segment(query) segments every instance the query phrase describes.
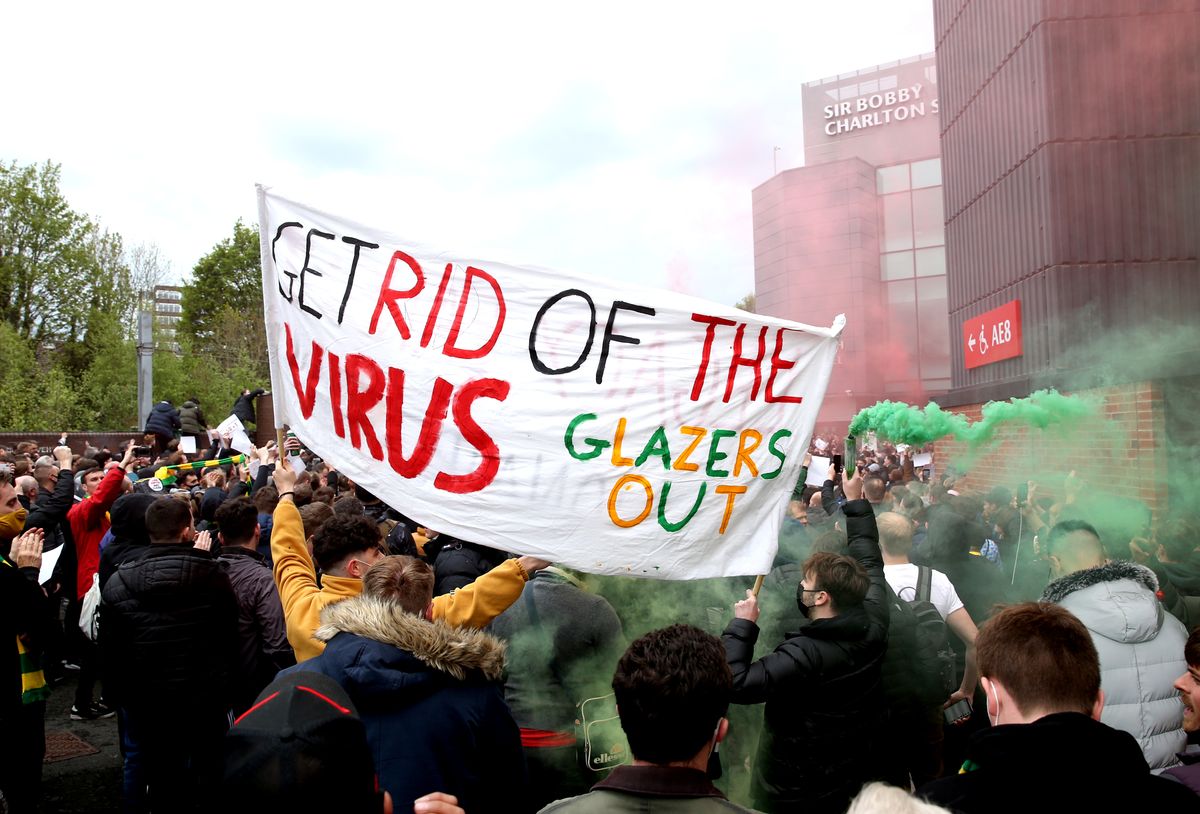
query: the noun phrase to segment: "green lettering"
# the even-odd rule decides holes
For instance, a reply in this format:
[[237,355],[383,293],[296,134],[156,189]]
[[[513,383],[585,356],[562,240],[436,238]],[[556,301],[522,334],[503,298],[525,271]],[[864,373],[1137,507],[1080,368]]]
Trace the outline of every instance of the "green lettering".
[[775,479],[780,473],[786,460],[787,454],[776,448],[776,442],[782,438],[790,437],[793,433],[789,430],[785,429],[781,429],[774,433],[770,438],[768,444],[769,452],[778,459],[779,465],[774,471],[761,473],[762,479]]
[[596,419],[597,415],[593,413],[584,413],[573,418],[567,427],[564,438],[565,447],[571,456],[577,460],[588,460],[598,457],[604,449],[610,446],[611,442],[597,439],[587,438],[583,439],[583,443],[591,447],[590,451],[580,452],[575,448],[573,436],[576,429],[582,422]]
[[660,426],[652,435],[635,461],[635,466],[640,467],[649,457],[656,456],[661,458],[665,469],[670,469],[671,463],[671,458],[665,429]]
[[728,430],[714,429],[711,434],[711,438],[708,459],[706,463],[706,474],[710,477],[727,477],[729,474],[728,470],[718,470],[713,468],[713,464],[728,457],[727,453],[719,452],[717,449],[722,439],[730,437],[735,437],[738,433],[732,430]]
[[707,484],[702,481],[696,498],[690,510],[684,518],[677,523],[672,523],[666,519],[665,508],[672,484],[670,481],[664,483],[661,493],[658,510],[658,522],[663,529],[673,533],[678,531],[688,524],[696,513],[706,492]]

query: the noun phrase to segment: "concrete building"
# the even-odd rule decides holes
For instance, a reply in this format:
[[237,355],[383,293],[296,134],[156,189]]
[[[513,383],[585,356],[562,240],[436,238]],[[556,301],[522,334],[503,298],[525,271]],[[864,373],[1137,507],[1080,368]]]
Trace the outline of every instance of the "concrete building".
[[178,344],[175,337],[178,324],[181,320],[183,288],[178,286],[158,285],[153,288],[152,310],[156,345],[162,348],[178,351]]
[[828,325],[836,313],[845,313],[848,319],[844,342],[819,419],[819,427],[843,430],[856,411],[885,398],[915,401],[946,392],[951,384],[943,197],[939,141],[938,70],[932,53],[805,83],[803,87],[805,166],[778,173],[753,191],[756,297],[759,312],[812,324]]

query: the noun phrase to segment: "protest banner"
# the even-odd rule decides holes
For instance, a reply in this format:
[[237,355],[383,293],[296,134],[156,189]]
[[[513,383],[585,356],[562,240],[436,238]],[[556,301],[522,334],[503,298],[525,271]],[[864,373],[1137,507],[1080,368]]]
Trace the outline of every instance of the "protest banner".
[[666,291],[454,255],[281,197],[259,187],[265,313],[276,421],[291,427],[306,445],[373,494],[429,528],[503,550],[534,555],[589,572],[680,579],[767,573],[775,553],[779,524],[804,456],[832,368],[844,319],[827,328],[801,325]]

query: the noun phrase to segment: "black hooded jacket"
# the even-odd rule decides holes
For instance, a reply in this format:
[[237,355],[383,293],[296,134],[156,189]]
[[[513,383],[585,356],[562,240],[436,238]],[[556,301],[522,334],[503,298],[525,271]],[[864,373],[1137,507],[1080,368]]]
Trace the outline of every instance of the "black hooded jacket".
[[232,707],[234,675],[238,661],[238,604],[223,566],[210,555],[187,544],[152,544],[140,558],[121,565],[103,588],[100,623],[100,635],[106,695],[124,706],[160,712],[187,705],[188,709],[226,710]]
[[1196,795],[1181,784],[1152,775],[1137,741],[1130,734],[1116,730],[1075,711],[1048,715],[1029,724],[1007,724],[982,730],[972,738],[961,773],[931,782],[917,791],[919,796],[963,814],[1024,812],[1054,814],[1063,812],[1142,811],[1182,812],[1200,809]]
[[182,427],[179,412],[168,401],[161,401],[154,406],[146,422],[145,431],[162,437],[172,437]]
[[882,777],[884,764],[878,752],[884,714],[881,673],[889,626],[885,580],[874,513],[868,501],[859,499],[844,505],[850,554],[865,567],[871,583],[862,605],[841,610],[834,618],[815,620],[781,643],[774,652],[752,663],[754,645],[759,631],[755,623],[735,618],[726,629],[723,638],[734,681],[733,702],[747,704],[765,702],[765,726],[760,739],[752,784],[755,808],[767,810],[798,808],[808,812],[843,812],[864,782]]

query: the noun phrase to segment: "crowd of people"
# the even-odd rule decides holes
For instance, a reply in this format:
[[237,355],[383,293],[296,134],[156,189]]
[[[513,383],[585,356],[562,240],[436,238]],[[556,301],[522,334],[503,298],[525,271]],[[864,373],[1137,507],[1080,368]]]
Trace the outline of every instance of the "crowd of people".
[[[76,674],[72,719],[114,719],[123,758],[122,810],[129,812],[246,811],[452,812],[731,811],[1050,811],[1072,805],[1197,807],[1200,782],[1200,700],[1200,537],[1184,517],[1129,535],[1089,522],[1085,483],[1072,475],[1051,495],[1031,484],[973,494],[913,463],[913,451],[882,444],[810,480],[807,459],[782,521],[777,558],[760,594],[740,580],[711,581],[704,596],[726,596],[722,609],[671,582],[630,593],[632,580],[591,576],[425,528],[402,508],[389,506],[292,438],[238,455],[191,401],[157,405],[145,439],[114,450],[57,446],[44,455],[32,441],[0,452],[0,640],[8,642],[7,691],[0,701],[0,812],[38,811],[47,696],[68,672]],[[646,627],[639,598],[653,590],[673,622]],[[254,390],[238,399],[252,424]],[[187,434],[198,442],[193,456],[179,450]],[[813,453],[837,448],[838,440],[821,439]]]

